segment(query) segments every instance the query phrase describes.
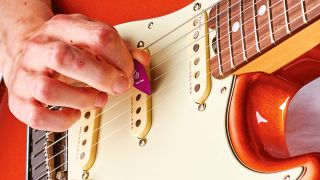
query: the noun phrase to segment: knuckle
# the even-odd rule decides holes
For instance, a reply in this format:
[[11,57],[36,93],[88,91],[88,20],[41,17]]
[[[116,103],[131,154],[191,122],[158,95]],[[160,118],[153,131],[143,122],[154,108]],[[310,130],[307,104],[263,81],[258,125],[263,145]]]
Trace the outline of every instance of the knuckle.
[[49,20],[49,22],[53,22],[63,20],[68,19],[69,16],[65,14],[58,14],[54,16]]
[[30,40],[26,42],[25,47],[25,51],[27,52],[35,48],[36,47],[36,43],[34,41]]
[[51,91],[50,82],[49,82],[43,78],[39,80],[35,86],[34,91],[34,97],[40,101],[43,102],[49,102],[51,101],[52,93]]
[[53,131],[60,132],[67,131],[71,126],[72,125],[66,122],[63,123],[60,123],[58,128],[55,130]]
[[[98,73],[100,74],[94,77],[93,78],[94,81],[98,86],[99,84],[102,89],[110,89],[112,85],[112,83],[117,79],[115,78],[119,77],[119,74],[115,68],[109,67],[105,67],[106,71],[104,72]],[[104,78],[107,77],[109,78]],[[105,73],[106,72],[108,73]]]
[[13,96],[15,95],[10,95],[9,98],[8,106],[13,115],[17,117],[20,121],[22,121],[32,127],[37,129],[41,127],[42,123],[41,116],[40,118],[40,113],[41,113],[39,109],[31,105],[28,105],[23,108],[28,108],[27,114],[25,113],[21,113],[19,108],[17,105],[18,101]]
[[72,16],[78,17],[82,17],[80,18],[85,17],[83,14],[77,13],[73,13],[75,14],[72,14]]
[[65,58],[67,54],[69,49],[68,45],[67,45],[63,43],[58,43],[54,45],[51,50],[51,65],[57,68],[60,68],[64,66],[66,58]]
[[76,70],[80,70],[83,69],[84,65],[85,67],[85,60],[81,57],[76,57],[73,62],[75,63],[73,63]]
[[96,36],[98,47],[105,46],[109,44],[112,44],[118,37],[119,36],[117,31],[114,28],[110,27],[105,27],[98,29],[96,34],[97,38]]
[[27,116],[27,124],[33,128],[38,129],[42,126],[41,111],[40,113],[39,109],[33,107],[33,109],[32,107],[28,115]]
[[38,47],[41,44],[49,42],[51,37],[47,35],[43,34],[39,34],[41,33],[37,34],[31,37],[28,42],[30,43],[30,45]]
[[99,76],[97,76],[93,78],[93,80],[97,88],[97,89],[106,91],[107,90],[109,89],[110,85],[111,84],[107,81],[109,80],[105,80],[108,78],[103,78]]
[[78,108],[81,109],[89,109],[94,106],[92,104],[94,103],[91,104],[87,102],[81,102],[78,104]]
[[68,120],[62,122],[59,127],[58,131],[65,131],[69,129],[78,119],[80,119],[81,114],[79,110],[74,109],[68,112],[68,113],[72,115],[68,118]]
[[72,17],[79,18],[87,20],[88,18],[88,17],[84,15],[79,13],[76,13],[71,15]]
[[108,92],[109,93],[113,91],[111,91],[112,85],[112,83],[113,79],[106,80],[102,78],[96,77],[98,78],[93,79],[95,80],[95,85],[96,83],[97,89],[98,89],[102,91]]

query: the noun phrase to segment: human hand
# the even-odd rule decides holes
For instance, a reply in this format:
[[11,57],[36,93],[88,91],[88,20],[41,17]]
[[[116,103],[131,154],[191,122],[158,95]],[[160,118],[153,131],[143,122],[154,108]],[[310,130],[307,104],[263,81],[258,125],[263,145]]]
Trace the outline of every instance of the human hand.
[[[128,90],[133,84],[133,58],[139,61],[146,66],[150,63],[149,56],[141,50],[133,48],[128,48],[114,28],[101,22],[94,21],[82,15],[75,14],[73,15],[56,15],[40,27],[33,31],[21,44],[21,49],[9,65],[6,65],[3,70],[3,76],[9,92],[9,108],[16,117],[32,127],[37,129],[53,131],[63,131],[69,128],[74,122],[80,118],[80,109],[90,109],[102,107],[106,104],[108,98],[108,94],[119,94]],[[68,83],[73,79],[82,82],[91,87],[75,87]],[[62,110],[54,111],[46,109],[44,105],[63,106]]]

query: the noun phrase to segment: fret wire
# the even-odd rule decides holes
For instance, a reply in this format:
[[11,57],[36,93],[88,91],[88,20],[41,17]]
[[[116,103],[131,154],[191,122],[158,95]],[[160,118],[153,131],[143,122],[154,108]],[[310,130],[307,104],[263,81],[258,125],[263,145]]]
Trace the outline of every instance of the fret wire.
[[[274,22],[272,21],[279,18],[284,14],[282,13],[278,14],[277,16],[273,17],[271,21]],[[293,8],[301,6],[300,5],[300,3],[298,3],[288,9],[289,10],[293,9]],[[275,7],[275,5],[282,3],[281,0],[278,1],[274,4],[271,5],[271,7]],[[244,39],[250,35],[254,33],[254,31],[253,31],[248,34],[244,36]],[[248,21],[254,19],[253,18],[249,19],[249,20],[244,22],[243,24],[249,23],[250,22]],[[228,50],[227,48],[226,48],[222,50],[221,53]],[[264,26],[267,26],[268,24],[267,22],[266,24],[264,24],[260,27]],[[239,56],[239,54],[233,57],[235,57],[235,58]],[[273,34],[276,34],[274,33],[279,31],[274,31]],[[234,43],[240,42],[240,40],[239,40]],[[267,38],[263,38],[264,41]],[[219,37],[222,38],[226,36],[221,36],[223,37]],[[246,10],[248,9],[250,8],[246,8]],[[266,37],[269,38],[269,36]],[[256,44],[252,45],[255,46],[255,45]],[[283,28],[285,27],[284,25]],[[251,45],[250,47],[251,50]],[[245,48],[248,49],[249,49],[249,48]],[[226,64],[221,64],[224,65]]]
[[[254,19],[252,18],[251,18],[248,20],[243,22],[243,27],[246,23],[247,24],[252,20]],[[278,4],[281,3],[281,0],[278,1],[274,4],[270,7],[273,7]],[[244,12],[249,9],[253,6],[251,5],[249,6],[250,8],[247,7],[247,8],[242,11]],[[226,34],[220,37],[220,39],[221,39],[227,36],[228,35],[226,32]],[[253,31],[248,34],[254,34],[254,31]],[[221,26],[226,23],[227,22],[225,22],[221,24]],[[235,42],[235,43],[240,41],[241,40]],[[263,25],[267,25],[269,24],[265,24]],[[296,4],[299,5],[299,4],[300,3]],[[260,0],[256,1],[257,2]],[[282,12],[281,15],[283,14]]]
[[216,6],[216,41],[218,61],[219,68],[219,72],[220,76],[224,76],[223,75],[221,64],[221,56],[219,42],[220,41],[219,38],[219,4],[220,4],[219,2]]
[[268,14],[269,28],[270,34],[269,32],[270,36],[271,43],[275,43],[274,37],[273,34],[273,27],[271,21],[271,7],[270,3],[271,5],[270,1],[272,0],[267,0],[267,4]]
[[230,62],[231,68],[235,68],[233,56],[232,47],[231,42],[232,44],[231,36],[230,27],[231,27],[230,23],[231,25],[230,15],[231,11],[230,13],[230,0],[228,0],[228,9],[227,13],[228,13],[227,19],[228,25],[228,40],[229,48]]
[[240,26],[241,38],[242,48],[243,60],[247,61],[246,51],[245,49],[245,45],[243,31],[243,1],[238,2],[240,3]]
[[287,11],[287,7],[286,0],[283,0],[284,15],[285,19],[286,27],[287,34],[290,34],[291,33],[289,27],[288,18]]
[[[317,5],[306,12],[311,12],[313,10],[318,7],[320,7],[320,4]],[[275,31],[274,30],[274,34],[278,32],[284,28],[286,27],[284,26],[282,26],[282,27],[278,29]],[[299,16],[297,17],[290,22],[293,22],[299,19],[301,16]],[[256,45],[253,45],[248,48],[249,49],[250,49],[254,47]],[[277,16],[276,17],[275,19],[279,18],[281,14]],[[300,4],[300,3],[297,4],[292,7],[292,8]],[[263,39],[260,40],[264,40],[268,37],[264,37]],[[235,56],[236,57],[237,57],[241,54],[240,53]],[[212,70],[212,72],[216,69],[218,68],[216,68]]]
[[[315,6],[306,12],[309,12],[318,7],[319,7],[320,4],[319,4]],[[52,171],[48,172],[49,174],[55,171],[57,168],[53,169]],[[297,18],[292,20],[292,22],[293,22],[299,18],[300,18],[300,16]],[[67,150],[68,147],[66,147],[63,151]],[[95,145],[101,142],[100,140],[99,142],[95,144]],[[69,161],[65,162],[64,164],[68,162]],[[98,114],[100,115],[103,113]],[[211,72],[210,72],[208,73],[213,73]],[[282,29],[281,27],[280,29]],[[277,32],[276,30],[275,32]],[[98,129],[100,129],[99,127]],[[65,139],[65,136],[64,137]]]
[[[277,16],[273,17],[271,21],[273,22],[274,19],[281,18],[279,17],[283,15],[283,13],[282,13]],[[251,32],[244,36],[244,40],[247,36],[248,38],[248,35],[254,34],[254,31]],[[243,25],[249,23],[249,20],[251,20],[254,18],[250,18],[250,19],[244,22],[243,21]],[[273,7],[279,3],[281,3],[281,0],[280,0],[275,3],[276,4],[271,5],[271,7]],[[291,9],[301,4],[299,3],[297,3],[297,4],[290,8]],[[264,26],[267,26],[268,24],[267,22],[266,24],[264,24],[260,27]],[[226,35],[222,36],[221,35],[220,39],[224,38]],[[228,49],[226,48],[221,51],[223,52],[227,50]],[[239,40],[234,43],[240,42],[240,40]],[[246,8],[246,10],[248,9],[250,8]],[[275,34],[275,33],[276,32],[272,33]],[[256,44],[253,45],[256,46]],[[260,29],[259,27],[258,29]]]
[[253,15],[254,31],[256,45],[256,49],[258,53],[259,52],[260,53],[261,51],[259,46],[258,35],[257,26],[257,22],[256,9],[255,0],[251,1],[253,2]]
[[305,4],[304,0],[302,0],[300,1],[301,5],[301,7],[303,22],[306,23],[307,23],[307,20],[305,10]]

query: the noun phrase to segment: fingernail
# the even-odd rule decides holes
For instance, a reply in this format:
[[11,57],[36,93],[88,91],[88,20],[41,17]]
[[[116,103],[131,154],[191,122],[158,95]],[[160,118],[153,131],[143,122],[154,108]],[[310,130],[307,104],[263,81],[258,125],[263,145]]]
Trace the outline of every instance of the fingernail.
[[129,83],[128,79],[123,76],[121,76],[115,83],[112,88],[113,91],[118,94],[121,93],[122,93],[128,89]]
[[100,92],[99,94],[98,92],[95,102],[95,107],[101,108],[105,106],[108,100],[108,95],[106,93],[102,92]]

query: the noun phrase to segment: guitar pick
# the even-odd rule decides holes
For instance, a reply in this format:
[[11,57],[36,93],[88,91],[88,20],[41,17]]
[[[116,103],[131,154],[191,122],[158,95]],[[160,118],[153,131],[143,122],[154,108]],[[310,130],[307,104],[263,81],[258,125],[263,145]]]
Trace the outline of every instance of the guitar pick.
[[134,76],[134,87],[141,91],[141,92],[145,93],[149,95],[151,95],[151,86],[150,82],[148,78],[148,76],[142,64],[140,63],[136,60],[134,60],[134,69],[135,67]]

